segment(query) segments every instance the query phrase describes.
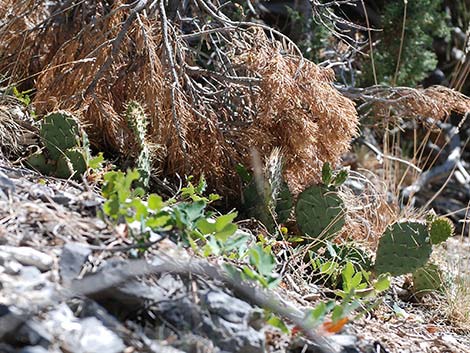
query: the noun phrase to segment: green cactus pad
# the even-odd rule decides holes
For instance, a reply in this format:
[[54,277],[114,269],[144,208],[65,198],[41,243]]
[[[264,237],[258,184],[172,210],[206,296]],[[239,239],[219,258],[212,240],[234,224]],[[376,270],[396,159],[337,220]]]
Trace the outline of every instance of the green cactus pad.
[[426,224],[414,221],[407,221],[403,222],[398,222],[391,225],[386,229],[380,240],[376,255],[375,270],[378,274],[385,273],[389,273],[394,276],[413,272],[424,265],[429,259],[432,250],[430,242],[428,240],[428,232]]
[[288,187],[287,183],[282,182],[280,186],[279,191],[277,195],[275,206],[275,211],[277,218],[277,223],[281,224],[286,222],[290,216],[292,209],[293,200],[292,199],[292,195]]
[[443,274],[437,265],[428,262],[425,266],[418,269],[413,273],[413,288],[414,292],[419,293],[430,291],[439,291],[443,289]]
[[84,174],[87,170],[87,158],[82,149],[77,148],[73,148],[66,151],[65,152],[66,157],[68,158],[72,166],[74,172],[78,176],[80,176]]
[[81,149],[77,148],[65,150],[64,154],[58,158],[57,165],[55,175],[60,178],[70,178],[72,175],[74,179],[80,180],[82,175],[86,172],[87,168],[87,162],[86,158]]
[[150,156],[150,152],[147,146],[145,145],[144,144],[137,160],[137,168],[140,174],[140,183],[141,181],[143,187],[147,188],[149,185],[150,181],[151,161]]
[[445,241],[453,235],[454,229],[453,223],[447,218],[443,217],[440,217],[433,219],[429,226],[430,240],[432,244],[436,245]]
[[27,164],[33,169],[41,173],[46,175],[50,174],[53,170],[54,169],[54,165],[47,163],[47,161],[43,153],[38,152],[31,155],[27,158]]
[[139,171],[140,175],[139,183],[145,188],[149,187],[151,170],[151,156],[149,146],[147,140],[146,141],[147,131],[148,119],[142,106],[137,101],[130,101],[127,105],[125,117],[129,127],[133,133],[136,145],[132,156],[137,159],[134,163]]
[[341,230],[345,223],[345,214],[343,201],[334,188],[323,185],[315,185],[306,189],[299,195],[295,211],[298,226],[301,232],[312,237],[320,237],[324,239],[330,238]]
[[83,132],[80,128],[78,122],[74,116],[66,112],[59,111],[46,115],[41,126],[40,133],[41,139],[48,152],[49,156],[52,160],[58,160],[61,155],[68,149],[81,146]]

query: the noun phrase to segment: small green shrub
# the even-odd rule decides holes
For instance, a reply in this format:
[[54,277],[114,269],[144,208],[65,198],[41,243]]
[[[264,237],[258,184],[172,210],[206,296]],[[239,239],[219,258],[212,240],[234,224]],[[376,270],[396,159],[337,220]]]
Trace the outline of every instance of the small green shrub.
[[[441,9],[443,0],[416,0],[414,1],[401,1],[387,2],[383,6],[381,21],[383,31],[377,34],[378,42],[374,49],[374,59],[378,83],[405,86],[414,86],[425,78],[426,74],[436,68],[437,60],[432,48],[433,36],[444,37],[449,36],[449,30],[446,26],[446,13]],[[364,66],[361,85],[369,86],[374,84],[372,66],[368,61]],[[405,6],[406,8],[406,17],[404,39],[402,43],[401,36]]]

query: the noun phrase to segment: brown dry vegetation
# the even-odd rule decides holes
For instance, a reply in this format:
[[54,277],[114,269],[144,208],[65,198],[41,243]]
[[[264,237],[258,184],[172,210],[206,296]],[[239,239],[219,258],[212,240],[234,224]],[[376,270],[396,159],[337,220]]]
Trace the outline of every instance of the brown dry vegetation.
[[[0,17],[9,18],[8,25],[2,30],[0,71],[14,83],[32,77],[37,91],[33,104],[40,115],[59,108],[74,111],[82,119],[96,148],[125,154],[130,132],[123,117],[124,105],[132,99],[143,104],[150,118],[149,141],[156,146],[155,166],[163,175],[180,174],[204,174],[223,193],[237,188],[233,167],[239,162],[250,165],[250,149],[255,148],[266,157],[274,147],[281,147],[285,159],[285,172],[290,185],[296,191],[310,183],[318,181],[320,167],[326,160],[335,165],[357,131],[357,115],[352,102],[332,88],[333,72],[294,55],[291,48],[267,37],[261,29],[249,28],[231,33],[230,39],[222,43],[232,73],[224,78],[216,72],[193,66],[196,60],[182,34],[168,22],[170,43],[164,42],[161,17],[140,13],[129,23],[132,11],[120,0],[107,10],[101,2],[94,2],[94,6],[78,5],[69,13],[55,9],[57,16],[49,18],[43,1],[1,1]],[[165,49],[166,43],[171,46],[171,56]],[[208,40],[199,36],[201,47]],[[33,2],[35,10],[29,10]],[[216,89],[211,93],[207,87]]]

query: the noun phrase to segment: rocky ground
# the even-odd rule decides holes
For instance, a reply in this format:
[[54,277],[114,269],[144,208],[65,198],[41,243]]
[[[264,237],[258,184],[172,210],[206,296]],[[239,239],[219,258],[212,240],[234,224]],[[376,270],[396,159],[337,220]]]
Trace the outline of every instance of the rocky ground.
[[400,301],[396,290],[386,297],[385,304],[372,313],[348,325],[338,334],[326,337],[319,333],[310,334],[308,339],[300,335],[291,337],[266,324],[259,305],[264,304],[295,319],[318,293],[319,288],[308,288],[302,293],[280,288],[278,293],[272,295],[225,280],[217,264],[191,258],[184,249],[165,239],[146,252],[145,258],[132,259],[136,254],[131,242],[119,229],[108,224],[97,216],[102,200],[98,194],[75,183],[43,177],[28,170],[13,167],[6,162],[1,162],[0,170],[0,352],[10,353],[71,352],[77,353],[158,352],[395,352],[470,352],[470,340],[436,317],[435,310],[424,310]]

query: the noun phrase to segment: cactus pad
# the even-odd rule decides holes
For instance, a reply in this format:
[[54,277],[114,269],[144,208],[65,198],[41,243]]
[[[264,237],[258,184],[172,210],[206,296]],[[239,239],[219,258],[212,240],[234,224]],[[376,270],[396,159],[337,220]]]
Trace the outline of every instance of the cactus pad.
[[429,230],[430,238],[431,243],[435,245],[443,242],[453,235],[454,229],[453,223],[447,218],[443,217],[438,217],[433,219],[429,226]]
[[380,240],[376,255],[375,270],[378,274],[387,272],[394,276],[413,272],[424,265],[428,261],[432,251],[431,244],[428,240],[428,232],[426,224],[414,221],[404,221],[395,223],[389,226],[385,231]]
[[148,119],[142,106],[137,101],[130,101],[127,105],[125,117],[129,127],[133,132],[135,143],[133,157],[136,158],[135,164],[140,174],[140,178],[139,180],[143,187],[147,187],[149,186],[151,170],[151,156],[149,146],[147,140],[146,141]]
[[443,275],[441,271],[437,265],[429,263],[423,267],[416,270],[413,274],[413,290],[417,293],[429,291],[437,291],[442,290],[443,284]]
[[287,184],[283,181],[280,186],[277,194],[275,206],[275,213],[277,217],[277,223],[281,224],[286,222],[290,216],[292,208],[292,195],[289,189]]
[[57,177],[64,178],[68,178],[72,176],[79,181],[81,176],[85,173],[87,169],[87,161],[81,149],[77,148],[73,148],[65,151],[63,155],[57,160],[57,164],[55,174]]
[[48,164],[44,154],[40,153],[35,153],[31,155],[27,158],[27,164],[33,169],[43,174],[50,174],[54,169],[54,165]]
[[302,233],[306,234],[312,237],[320,237],[323,239],[330,238],[335,234],[340,231],[345,223],[345,215],[343,201],[334,189],[323,185],[315,185],[306,189],[299,195],[295,211],[298,226]]
[[40,133],[41,139],[48,152],[49,156],[52,160],[58,160],[66,150],[73,147],[77,147],[81,145],[81,138],[83,133],[80,128],[76,119],[70,113],[60,111],[46,115],[41,126]]

